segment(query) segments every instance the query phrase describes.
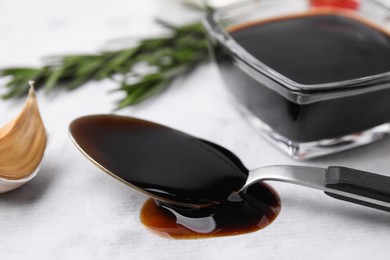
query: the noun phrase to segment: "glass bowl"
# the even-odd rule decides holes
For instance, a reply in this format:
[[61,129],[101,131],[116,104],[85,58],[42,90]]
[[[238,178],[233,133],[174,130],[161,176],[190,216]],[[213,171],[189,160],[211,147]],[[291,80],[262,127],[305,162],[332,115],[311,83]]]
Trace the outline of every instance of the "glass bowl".
[[[224,7],[210,12],[204,22],[212,56],[216,62],[227,87],[236,99],[239,108],[251,124],[265,137],[292,157],[298,159],[305,159],[341,151],[373,142],[386,136],[390,131],[390,34],[386,29],[390,24],[390,9],[375,0],[361,0],[353,5],[345,5],[353,8],[346,8],[318,4],[318,1],[298,0],[252,0]],[[328,50],[337,43],[322,43],[328,41],[305,42],[307,47],[296,50],[292,45],[300,43],[293,40],[310,34],[294,35],[294,30],[279,26],[284,33],[289,33],[290,38],[275,43],[263,56],[253,54],[258,51],[252,46],[249,51],[248,46],[253,40],[247,32],[247,41],[239,41],[236,32],[248,28],[282,22],[322,16],[336,17],[344,23],[353,23],[337,25],[343,29],[342,35],[347,35],[350,42],[343,53],[327,52],[321,56],[322,50]],[[379,47],[370,48],[376,44],[385,50],[371,60],[361,53],[360,44],[377,51]],[[337,57],[350,57],[349,62],[354,61],[351,68],[341,66],[339,62],[325,64],[327,59],[333,60]],[[266,34],[258,36],[256,48],[265,42],[272,45],[268,35],[279,33],[271,30]],[[328,26],[314,21],[309,29],[313,31]],[[303,79],[294,73],[295,63],[307,77]],[[313,54],[309,65],[300,61]],[[280,60],[281,67],[273,65],[273,60]],[[371,34],[376,35],[381,39],[374,39],[371,44]],[[336,77],[330,76],[335,71],[342,71]],[[370,29],[366,32],[359,31],[361,26]],[[283,65],[293,63],[286,71]],[[377,69],[373,68],[380,62],[384,63]],[[309,75],[317,75],[312,80]]]

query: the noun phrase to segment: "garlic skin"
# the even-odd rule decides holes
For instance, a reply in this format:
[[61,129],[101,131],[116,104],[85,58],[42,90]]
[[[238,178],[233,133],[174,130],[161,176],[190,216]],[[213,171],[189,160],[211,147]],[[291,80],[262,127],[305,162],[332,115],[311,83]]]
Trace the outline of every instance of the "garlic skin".
[[9,179],[0,178],[0,194],[3,193],[13,190],[21,186],[29,181],[34,178],[39,170],[39,166],[35,171],[25,178],[16,180],[7,180]]
[[42,119],[39,112],[36,96],[31,82],[31,86],[27,100],[21,113],[13,120],[0,129],[0,193],[6,192],[14,189],[22,185],[35,177],[42,159],[46,146],[47,139],[46,132]]

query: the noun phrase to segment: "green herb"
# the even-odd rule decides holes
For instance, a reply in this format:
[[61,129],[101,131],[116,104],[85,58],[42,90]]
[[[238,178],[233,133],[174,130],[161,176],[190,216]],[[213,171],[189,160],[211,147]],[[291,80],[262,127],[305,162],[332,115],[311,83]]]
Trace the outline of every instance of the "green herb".
[[[131,48],[115,51],[109,51],[91,55],[67,55],[53,58],[41,68],[6,68],[0,70],[0,76],[9,77],[6,86],[8,92],[1,97],[5,99],[26,95],[29,87],[26,83],[30,80],[34,80],[37,89],[44,87],[46,94],[55,88],[75,89],[92,80],[99,80],[110,78],[118,82],[118,88],[113,91],[122,91],[126,93],[125,97],[118,102],[117,109],[136,104],[141,102],[166,88],[173,80],[184,73],[189,71],[202,61],[207,60],[207,46],[201,22],[178,26],[160,20],[156,21],[169,31],[168,35],[139,41],[137,45]],[[140,72],[140,66],[144,71]]]

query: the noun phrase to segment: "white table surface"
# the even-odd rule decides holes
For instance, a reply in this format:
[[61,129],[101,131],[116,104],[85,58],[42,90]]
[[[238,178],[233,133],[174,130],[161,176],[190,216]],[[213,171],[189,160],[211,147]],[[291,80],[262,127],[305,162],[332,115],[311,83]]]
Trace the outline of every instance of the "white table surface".
[[[58,91],[48,95],[38,94],[41,112],[50,136],[50,142],[43,167],[35,179],[18,190],[0,196],[0,259],[304,259],[366,259],[371,258],[388,259],[390,240],[390,214],[331,199],[321,192],[285,184],[273,184],[282,197],[282,212],[273,224],[261,231],[245,235],[201,240],[173,240],[159,237],[149,231],[140,223],[139,216],[140,208],[147,197],[104,174],[84,158],[71,143],[67,131],[68,124],[73,119],[82,115],[111,112],[121,94],[108,94],[116,85],[109,80],[100,82],[92,82],[73,92]],[[154,0],[131,1],[119,0],[110,1],[96,0],[36,0],[32,1],[14,0],[0,0],[0,67],[15,65],[39,65],[41,57],[57,53],[92,52],[102,47],[108,40],[135,35],[152,35],[160,30],[153,22],[153,17],[157,15],[179,22],[190,19],[188,14],[178,6],[179,0],[160,1]],[[235,109],[232,99],[225,89],[214,64],[205,64],[187,77],[178,80],[163,94],[135,108],[126,108],[117,113],[152,120],[218,143],[234,151],[249,168],[275,164],[342,165],[390,175],[390,139],[357,149],[306,162],[298,162],[288,158],[269,144],[254,132]],[[22,100],[0,101],[0,123],[3,124],[17,115],[24,104]]]

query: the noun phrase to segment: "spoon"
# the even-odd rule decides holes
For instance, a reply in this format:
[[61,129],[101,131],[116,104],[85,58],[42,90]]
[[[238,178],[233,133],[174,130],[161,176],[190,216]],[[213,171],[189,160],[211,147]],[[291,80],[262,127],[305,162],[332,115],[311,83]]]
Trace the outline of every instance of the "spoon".
[[339,166],[331,166],[326,169],[317,167],[280,165],[268,166],[249,171],[233,153],[218,145],[192,136],[165,126],[135,118],[113,115],[93,115],[79,118],[73,121],[69,128],[71,138],[78,149],[95,165],[116,179],[164,203],[183,207],[196,208],[211,206],[242,193],[254,183],[266,181],[277,181],[300,185],[324,191],[328,195],[334,198],[390,212],[390,177]]

